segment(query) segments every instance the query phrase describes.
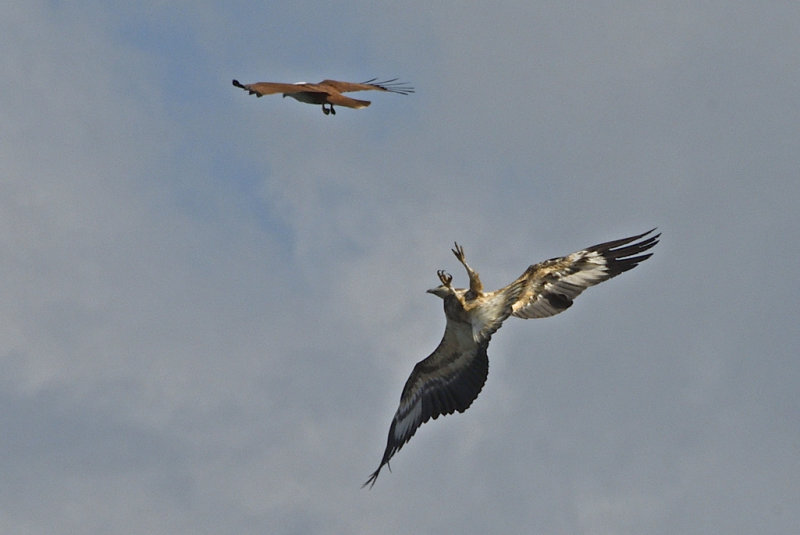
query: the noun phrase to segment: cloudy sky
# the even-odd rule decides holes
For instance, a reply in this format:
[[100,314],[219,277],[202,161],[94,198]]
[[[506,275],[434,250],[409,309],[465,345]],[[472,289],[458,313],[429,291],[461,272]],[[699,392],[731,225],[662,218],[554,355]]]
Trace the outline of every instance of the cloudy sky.
[[[30,0],[0,6],[0,529],[3,533],[292,534],[323,533],[786,534],[800,526],[800,380],[797,278],[800,222],[800,4],[795,2],[613,3],[512,2],[474,7],[463,2],[350,2],[345,6],[320,6],[320,2],[67,2]],[[658,226],[664,236],[653,257],[636,269],[585,293],[567,313],[545,320],[509,320],[491,341],[489,382],[468,412],[425,424],[369,491],[359,487],[379,461],[401,388],[413,365],[437,346],[445,323],[439,299],[425,293],[442,267],[466,282],[448,248],[458,239],[488,288],[503,286],[534,262]],[[371,94],[372,107],[325,117],[318,108],[275,96],[256,100],[229,82],[357,80],[397,77],[418,89],[414,95]]]

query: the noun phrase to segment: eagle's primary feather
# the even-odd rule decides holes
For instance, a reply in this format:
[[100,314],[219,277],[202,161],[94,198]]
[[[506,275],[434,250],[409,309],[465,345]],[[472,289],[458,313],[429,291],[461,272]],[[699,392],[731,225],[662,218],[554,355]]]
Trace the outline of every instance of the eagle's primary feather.
[[569,308],[577,296],[587,288],[634,268],[653,254],[646,252],[657,244],[660,236],[653,229],[641,234],[592,246],[563,257],[555,258],[529,266],[522,275],[510,284],[496,291],[485,293],[478,274],[467,264],[463,248],[456,244],[453,253],[466,270],[471,284],[468,289],[452,288],[452,276],[442,271],[437,272],[442,284],[427,291],[443,298],[446,320],[445,333],[440,343],[431,355],[416,364],[402,391],[400,403],[391,423],[384,454],[378,467],[363,485],[373,486],[384,465],[411,439],[422,424],[441,415],[464,412],[477,397],[486,381],[488,373],[487,349],[491,337],[510,315],[526,319],[552,316]]

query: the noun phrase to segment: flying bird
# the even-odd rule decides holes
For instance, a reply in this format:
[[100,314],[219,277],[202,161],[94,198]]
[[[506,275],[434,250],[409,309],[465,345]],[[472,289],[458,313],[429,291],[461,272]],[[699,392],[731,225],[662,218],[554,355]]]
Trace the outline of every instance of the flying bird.
[[422,424],[439,416],[465,411],[477,397],[486,381],[488,373],[487,348],[491,337],[509,316],[526,319],[549,317],[566,310],[585,289],[632,269],[653,254],[645,252],[657,245],[660,235],[651,230],[638,235],[595,245],[562,257],[554,258],[529,266],[521,276],[502,289],[485,293],[478,273],[467,264],[463,248],[456,243],[453,253],[466,270],[469,280],[469,288],[453,288],[451,275],[442,270],[437,272],[441,285],[426,291],[443,299],[446,324],[442,340],[432,354],[416,364],[402,391],[400,403],[391,423],[385,450],[380,464],[363,485],[373,486],[383,466],[411,439]]
[[358,109],[370,106],[371,101],[354,99],[343,95],[342,93],[369,90],[388,92],[406,95],[414,92],[413,88],[402,82],[397,82],[397,78],[384,81],[378,81],[374,78],[361,83],[345,82],[333,80],[324,80],[316,84],[303,82],[288,83],[261,82],[250,84],[242,84],[236,79],[232,80],[233,85],[259,97],[272,94],[282,93],[284,98],[288,96],[305,103],[323,106],[322,110],[325,115],[331,114],[336,115],[334,105]]

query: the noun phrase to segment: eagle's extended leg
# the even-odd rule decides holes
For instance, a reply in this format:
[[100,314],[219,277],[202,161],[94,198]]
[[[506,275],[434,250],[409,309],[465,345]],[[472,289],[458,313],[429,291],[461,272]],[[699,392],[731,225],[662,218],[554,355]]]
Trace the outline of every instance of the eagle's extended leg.
[[329,105],[331,115],[332,114],[333,115],[337,114],[332,104]]
[[327,115],[331,112],[330,111],[328,108],[327,109],[324,103],[322,105],[322,110],[325,115]]
[[478,274],[468,265],[466,261],[463,247],[454,242],[455,248],[451,250],[453,253],[466,270],[469,277],[470,285],[470,291],[477,296],[482,294],[483,287]]

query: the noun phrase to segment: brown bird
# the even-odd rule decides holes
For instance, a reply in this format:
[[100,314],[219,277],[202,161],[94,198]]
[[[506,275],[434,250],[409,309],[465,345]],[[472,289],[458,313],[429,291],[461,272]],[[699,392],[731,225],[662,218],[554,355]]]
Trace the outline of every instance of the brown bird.
[[261,82],[250,84],[242,84],[236,79],[232,80],[233,85],[259,97],[272,94],[282,93],[284,98],[288,96],[305,103],[318,105],[322,105],[322,110],[325,115],[336,113],[334,105],[358,109],[369,106],[371,102],[347,97],[341,93],[359,91],[372,90],[388,92],[406,95],[414,92],[413,88],[402,82],[397,82],[397,78],[379,82],[374,78],[365,82],[355,83],[332,80],[324,80],[316,84],[303,82],[288,83]]
[[468,272],[469,289],[452,288],[452,276],[443,271],[437,273],[442,284],[427,291],[443,299],[446,322],[445,332],[439,345],[431,355],[416,364],[402,391],[400,403],[391,423],[385,450],[379,466],[363,485],[373,486],[384,465],[413,437],[419,427],[429,419],[466,410],[477,397],[486,381],[488,373],[487,349],[491,337],[510,315],[525,319],[549,317],[566,310],[585,289],[632,269],[653,254],[646,252],[657,244],[660,234],[650,235],[655,229],[642,234],[595,245],[562,257],[554,258],[529,266],[521,276],[507,286],[492,292],[484,292],[479,276],[466,262],[463,248],[456,243],[452,252]]

